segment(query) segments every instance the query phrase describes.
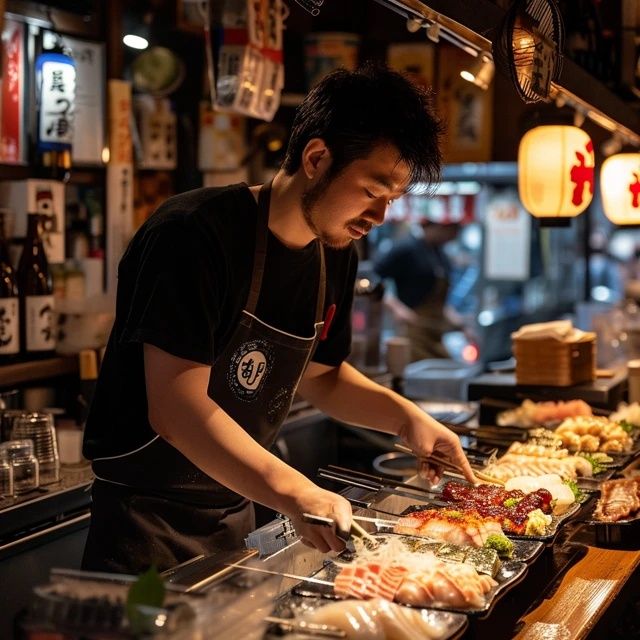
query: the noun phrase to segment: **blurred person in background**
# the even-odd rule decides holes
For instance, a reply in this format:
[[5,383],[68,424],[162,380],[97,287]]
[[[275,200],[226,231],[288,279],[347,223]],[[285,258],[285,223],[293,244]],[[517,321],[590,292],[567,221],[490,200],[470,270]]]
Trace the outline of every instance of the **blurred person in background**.
[[450,283],[451,265],[443,247],[458,237],[461,225],[456,222],[442,223],[423,218],[417,226],[405,237],[395,242],[387,252],[378,256],[374,263],[374,269],[381,278],[392,280],[396,294],[388,292],[385,296],[385,305],[391,312],[400,329],[411,340],[411,361],[432,358],[450,358],[442,340],[443,335],[449,331],[464,330],[461,316],[447,302]]

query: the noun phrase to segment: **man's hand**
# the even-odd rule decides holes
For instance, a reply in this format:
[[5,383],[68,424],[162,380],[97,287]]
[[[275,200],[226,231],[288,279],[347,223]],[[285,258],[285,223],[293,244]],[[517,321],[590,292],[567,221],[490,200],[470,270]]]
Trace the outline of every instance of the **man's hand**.
[[[461,468],[462,472],[468,481],[476,484],[478,481],[463,451],[457,435],[416,407],[415,411],[410,412],[408,421],[403,425],[398,435],[406,442],[417,455],[427,458],[432,454],[448,459]],[[427,460],[420,460],[419,472],[421,476],[427,479],[433,484],[438,482],[442,473],[441,467],[435,463],[431,463]]]
[[[345,548],[345,542],[348,538],[352,520],[351,505],[346,499],[339,495],[323,489],[309,482],[309,486],[303,488],[293,496],[291,504],[282,512],[289,517],[302,543],[326,553],[331,550],[338,552]],[[330,518],[334,520],[335,524],[333,528],[305,522],[302,517],[304,513]]]

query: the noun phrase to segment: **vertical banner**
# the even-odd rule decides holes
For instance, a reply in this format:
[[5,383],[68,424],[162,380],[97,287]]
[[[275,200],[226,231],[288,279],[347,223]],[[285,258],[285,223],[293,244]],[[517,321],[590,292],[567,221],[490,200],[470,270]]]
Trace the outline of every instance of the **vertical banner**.
[[[25,62],[25,44],[24,27],[21,23],[8,19],[4,23],[4,30],[0,30],[2,41],[0,61],[0,162],[8,164],[22,164],[26,162],[26,152],[24,122],[25,79],[26,75]],[[0,8],[3,2],[0,0]]]
[[73,143],[73,158],[74,164],[83,164],[100,165],[103,161],[103,151],[105,144],[105,61],[104,56],[105,48],[104,44],[86,41],[64,36],[63,41],[69,49],[76,66],[76,86]]
[[133,233],[133,163],[131,129],[130,125],[132,114],[131,83],[122,80],[110,79],[108,85],[109,115],[109,133],[110,159],[107,168],[106,260],[107,280],[107,293],[115,295],[117,283],[117,266]]
[[493,132],[492,128],[493,84],[485,91],[460,76],[460,72],[474,63],[476,58],[453,46],[440,44],[438,49],[439,67],[436,105],[439,115],[446,121],[446,130],[443,142],[443,155],[446,163],[467,162],[486,162],[491,160]]
[[486,279],[492,280],[527,281],[530,276],[530,246],[532,217],[524,210],[515,191],[510,190],[505,193],[492,199],[487,206],[485,225],[485,237],[484,274]]

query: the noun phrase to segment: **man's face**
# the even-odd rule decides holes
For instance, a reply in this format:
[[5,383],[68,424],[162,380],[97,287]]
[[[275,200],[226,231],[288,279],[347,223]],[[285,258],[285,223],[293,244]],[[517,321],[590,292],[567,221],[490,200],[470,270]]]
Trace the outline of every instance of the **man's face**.
[[398,151],[390,145],[380,145],[364,158],[356,160],[345,167],[337,176],[327,179],[326,172],[316,178],[303,194],[301,204],[305,220],[315,235],[327,246],[334,248],[342,248],[367,234],[373,226],[382,224],[389,203],[404,194],[409,185],[410,174],[408,166],[400,160]]

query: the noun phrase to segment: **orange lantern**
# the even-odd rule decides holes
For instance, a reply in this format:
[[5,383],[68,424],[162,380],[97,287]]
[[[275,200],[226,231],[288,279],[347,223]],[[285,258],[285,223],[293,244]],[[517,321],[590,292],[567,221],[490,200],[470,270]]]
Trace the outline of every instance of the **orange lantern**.
[[604,213],[615,225],[640,224],[640,153],[624,153],[611,156],[604,161],[600,174],[600,183]]
[[524,207],[534,216],[542,218],[559,218],[576,216],[586,209],[593,197],[594,179],[594,157],[593,144],[589,136],[581,129],[575,126],[557,125],[537,127],[528,131],[521,140],[518,153],[518,179],[519,195]]

